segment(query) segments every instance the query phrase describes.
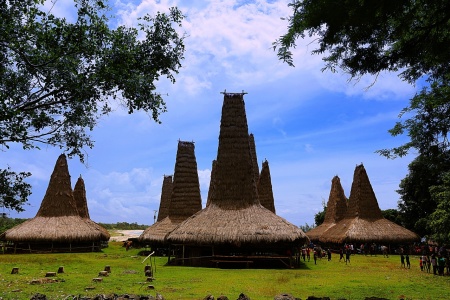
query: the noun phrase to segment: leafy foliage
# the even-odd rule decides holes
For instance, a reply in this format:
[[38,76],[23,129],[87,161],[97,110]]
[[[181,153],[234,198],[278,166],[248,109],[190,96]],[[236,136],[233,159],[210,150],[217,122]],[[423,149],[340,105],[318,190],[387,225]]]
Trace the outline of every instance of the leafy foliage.
[[32,175],[28,172],[22,172],[18,173],[12,172],[10,168],[0,170],[0,207],[15,210],[19,212],[23,211],[23,204],[26,203],[28,196],[31,195],[31,185],[25,182],[24,179]]
[[[92,148],[94,144],[87,131],[92,131],[100,117],[111,113],[111,103],[115,101],[127,108],[130,114],[138,110],[149,113],[154,120],[159,122],[158,117],[166,108],[163,98],[156,90],[155,82],[163,75],[174,83],[184,55],[184,36],[179,35],[173,25],[181,26],[183,15],[177,8],[171,8],[169,14],[157,13],[155,17],[147,15],[140,19],[137,28],[122,26],[112,30],[108,26],[108,19],[104,14],[106,7],[102,1],[76,0],[77,20],[73,23],[42,10],[43,0],[11,0],[0,2],[0,147],[7,150],[12,143],[22,144],[23,149],[38,149],[41,143],[58,147],[64,150],[70,156],[79,156],[82,162],[84,158],[82,148],[87,147]],[[1,187],[2,190],[15,185],[12,180]],[[21,179],[27,176],[17,174]],[[16,188],[11,191],[21,190]]]
[[315,214],[314,218],[315,222],[315,226],[319,226],[320,225],[324,222],[325,218],[325,217],[327,206],[324,205],[324,202],[323,204],[323,211],[319,211],[319,212]]
[[450,207],[450,172],[446,172],[443,176],[441,185],[433,186],[430,188],[430,192],[432,199],[436,202],[437,206],[433,213],[430,216],[428,224],[428,228],[431,232],[431,238],[437,242],[441,244],[448,244],[450,241],[450,213],[449,215]]
[[400,0],[396,1],[382,0],[361,1],[357,0],[339,0],[335,1],[319,0],[295,1],[289,5],[294,12],[288,19],[288,28],[287,33],[279,38],[274,44],[274,49],[278,49],[278,57],[293,66],[292,52],[289,50],[296,47],[296,40],[307,35],[317,38],[318,48],[313,50],[313,54],[325,54],[325,69],[335,70],[339,67],[349,73],[353,78],[366,74],[377,74],[381,71],[401,71],[402,78],[412,83],[425,74],[435,79],[450,73],[450,54],[447,50],[450,45],[449,21],[450,17],[450,3],[445,0],[430,1],[426,0]]
[[28,219],[16,218],[9,218],[5,216],[2,215],[0,218],[0,234],[11,228],[12,228],[26,221]]

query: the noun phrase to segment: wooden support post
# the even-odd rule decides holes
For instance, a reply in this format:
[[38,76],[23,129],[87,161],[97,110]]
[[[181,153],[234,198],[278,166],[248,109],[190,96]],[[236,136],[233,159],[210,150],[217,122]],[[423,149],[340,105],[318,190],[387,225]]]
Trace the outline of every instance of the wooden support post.
[[17,267],[13,267],[12,272],[11,270],[11,274],[18,274],[19,272],[19,268]]
[[64,273],[64,267],[62,266],[61,265],[58,269],[57,273]]

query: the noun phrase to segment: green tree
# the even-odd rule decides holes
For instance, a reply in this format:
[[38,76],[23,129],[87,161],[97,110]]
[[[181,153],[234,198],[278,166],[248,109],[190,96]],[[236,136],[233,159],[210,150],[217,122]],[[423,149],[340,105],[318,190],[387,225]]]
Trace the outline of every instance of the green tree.
[[450,207],[450,172],[446,172],[443,176],[443,181],[441,185],[431,187],[430,191],[432,199],[437,203],[437,206],[433,213],[430,216],[428,223],[429,230],[431,231],[431,239],[441,244],[448,244],[450,241],[450,234],[449,230],[450,226],[450,213],[449,215]]
[[[105,15],[107,7],[101,0],[75,0],[76,21],[72,23],[42,10],[44,0],[10,0],[0,2],[0,147],[7,149],[14,143],[22,145],[23,149],[37,149],[43,144],[62,148],[70,157],[77,156],[83,161],[83,147],[92,148],[94,144],[89,135],[101,117],[111,112],[110,103],[116,102],[126,107],[130,114],[139,110],[149,113],[153,119],[159,123],[158,116],[167,109],[161,94],[156,92],[155,84],[162,75],[174,83],[184,55],[184,36],[177,33],[176,28],[180,26],[184,15],[176,8],[171,8],[169,14],[157,13],[154,17],[147,15],[139,19],[138,28],[122,26],[112,30],[108,26],[109,19]],[[0,191],[8,189],[16,196],[3,198],[2,205],[20,211],[23,201],[10,202],[11,199],[21,199],[26,194],[20,185],[28,174],[23,172],[13,175],[9,169],[7,175],[2,174]]]
[[314,216],[315,226],[319,226],[320,225],[324,222],[325,219],[326,209],[327,208],[324,204],[323,207],[323,211],[321,211],[315,214]]

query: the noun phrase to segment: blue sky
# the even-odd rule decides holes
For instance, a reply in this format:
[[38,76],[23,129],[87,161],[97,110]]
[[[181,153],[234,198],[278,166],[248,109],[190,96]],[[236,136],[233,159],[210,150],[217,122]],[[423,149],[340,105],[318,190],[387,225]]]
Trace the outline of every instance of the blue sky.
[[[212,160],[216,158],[223,96],[219,92],[247,92],[245,99],[249,131],[254,134],[259,167],[265,158],[269,162],[277,214],[296,225],[313,224],[315,214],[322,209],[322,202],[327,202],[333,176],[338,175],[348,198],[356,164],[363,163],[370,179],[381,209],[396,208],[399,197],[396,191],[401,180],[408,172],[407,167],[412,157],[389,160],[374,153],[378,149],[395,147],[406,141],[405,137],[391,137],[387,132],[398,120],[399,111],[406,106],[417,89],[399,80],[396,74],[382,73],[371,88],[367,89],[375,79],[367,76],[356,82],[348,82],[348,76],[342,73],[322,72],[323,62],[321,57],[310,53],[314,48],[314,37],[299,41],[294,53],[295,69],[279,61],[271,44],[286,31],[286,21],[282,19],[291,13],[285,1],[145,1],[111,1],[115,18],[113,24],[135,25],[138,17],[158,11],[167,11],[170,6],[178,6],[186,16],[181,29],[187,33],[185,60],[174,85],[162,80],[158,83],[158,92],[165,94],[168,111],[159,117],[163,124],[157,124],[145,113],[129,115],[119,107],[108,117],[103,118],[91,134],[95,143],[94,149],[86,149],[87,161],[82,165],[77,158],[68,160],[73,186],[80,175],[84,178],[90,215],[94,221],[108,223],[123,222],[152,224],[154,213],[159,207],[163,175],[173,174],[178,140],[194,141],[203,203],[206,203]],[[54,164],[61,151],[44,145],[41,150],[25,151],[15,145],[0,155],[1,166],[8,165],[16,171],[29,171],[34,174],[29,181],[33,186],[33,192],[23,213],[8,212],[11,217],[34,217],[45,193]],[[58,16],[73,17],[73,1],[58,0],[51,10]]]

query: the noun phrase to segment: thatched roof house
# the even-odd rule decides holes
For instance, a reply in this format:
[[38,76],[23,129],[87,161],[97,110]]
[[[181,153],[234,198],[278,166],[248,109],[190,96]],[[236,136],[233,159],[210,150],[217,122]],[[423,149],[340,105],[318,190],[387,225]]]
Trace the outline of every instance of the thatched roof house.
[[347,210],[347,199],[346,197],[338,176],[334,176],[332,180],[331,188],[327,204],[325,215],[324,222],[320,225],[305,233],[310,239],[312,241],[318,241],[324,232],[329,229],[337,223],[344,218]]
[[73,192],[74,199],[76,204],[77,210],[81,218],[86,222],[93,228],[98,231],[102,233],[102,241],[108,241],[110,237],[109,232],[103,227],[90,219],[89,211],[88,210],[86,192],[85,185],[84,181],[80,175],[75,185]]
[[420,237],[413,232],[400,226],[395,223],[383,218],[381,211],[364,166],[361,164],[356,167],[354,174],[347,210],[344,218],[321,235],[320,241],[326,243],[363,242],[388,243],[404,243],[420,241]]
[[[224,98],[215,175],[209,205],[183,222],[166,237],[171,244],[183,245],[183,257],[206,256],[221,254],[227,256],[238,253],[270,252],[285,251],[308,240],[306,236],[302,230],[262,206],[259,201],[255,179],[250,147],[243,93],[224,93]],[[191,248],[187,251],[186,246]]]
[[195,147],[193,142],[179,141],[176,159],[172,189],[168,213],[166,217],[147,228],[139,237],[139,241],[143,243],[147,243],[151,245],[161,245],[165,244],[165,236],[183,221],[197,212],[202,208],[200,189],[195,152]]
[[63,153],[58,158],[45,195],[36,216],[19,225],[12,228],[5,232],[5,240],[14,242],[16,249],[23,248],[27,251],[31,251],[35,250],[42,251],[93,251],[99,249],[101,241],[105,240],[105,236],[103,232],[94,228],[79,215],[72,190],[66,157]]
[[267,160],[265,160],[262,165],[261,173],[259,177],[257,189],[258,189],[258,194],[261,205],[275,214],[275,208],[273,192],[270,172],[269,165]]
[[157,222],[161,221],[169,215],[169,211],[171,195],[173,190],[173,186],[172,175],[164,175],[160,200],[160,204],[158,212]]

